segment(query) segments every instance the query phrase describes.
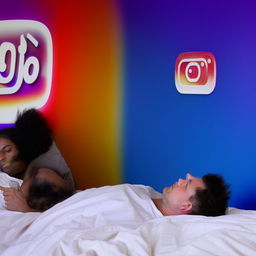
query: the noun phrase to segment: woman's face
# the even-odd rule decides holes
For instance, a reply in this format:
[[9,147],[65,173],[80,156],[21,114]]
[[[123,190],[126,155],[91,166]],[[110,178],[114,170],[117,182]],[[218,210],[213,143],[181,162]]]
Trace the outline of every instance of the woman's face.
[[3,171],[10,175],[14,175],[20,172],[19,167],[19,162],[14,160],[17,158],[17,157],[19,153],[18,149],[12,141],[6,138],[2,137],[0,137],[0,167],[2,170]]

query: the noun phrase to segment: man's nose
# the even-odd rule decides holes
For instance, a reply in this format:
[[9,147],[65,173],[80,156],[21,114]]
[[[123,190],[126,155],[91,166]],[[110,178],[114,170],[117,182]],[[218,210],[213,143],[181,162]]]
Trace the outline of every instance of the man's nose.
[[179,177],[178,184],[180,185],[184,184],[185,180],[180,178]]
[[186,179],[192,179],[194,177],[189,173],[186,174]]

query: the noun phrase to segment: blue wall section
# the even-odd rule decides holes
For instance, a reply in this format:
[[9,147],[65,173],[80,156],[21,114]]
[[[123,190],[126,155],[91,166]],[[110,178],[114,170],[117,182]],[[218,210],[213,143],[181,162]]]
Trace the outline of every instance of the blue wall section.
[[[124,42],[124,115],[123,119],[124,135],[124,182],[148,184],[161,191],[163,187],[171,184],[187,172],[199,177],[206,173],[220,173],[231,184],[232,192],[231,206],[248,209],[256,209],[256,189],[255,185],[256,153],[256,120],[255,115],[256,101],[256,6],[250,1],[172,1],[164,0],[152,1],[124,0],[120,2],[123,20]],[[216,58],[217,68],[217,78],[215,91],[209,95],[185,95],[179,94],[175,87],[174,77],[175,63],[177,57],[181,52],[200,51],[212,52]]]

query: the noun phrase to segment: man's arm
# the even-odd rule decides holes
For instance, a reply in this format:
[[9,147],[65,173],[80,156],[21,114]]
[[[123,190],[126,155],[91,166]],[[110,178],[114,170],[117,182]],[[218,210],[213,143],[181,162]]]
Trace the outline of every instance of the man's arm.
[[29,212],[38,212],[38,210],[33,209],[28,206],[26,199],[23,193],[18,189],[11,188],[5,187],[0,186],[0,190],[2,190],[6,206],[7,209],[12,211]]

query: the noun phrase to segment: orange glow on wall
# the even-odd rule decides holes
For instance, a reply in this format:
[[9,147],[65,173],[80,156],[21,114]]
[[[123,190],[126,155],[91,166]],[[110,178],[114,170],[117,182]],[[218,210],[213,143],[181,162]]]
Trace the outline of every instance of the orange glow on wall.
[[47,105],[43,110],[50,121],[54,129],[56,142],[68,164],[71,168],[76,181],[77,188],[81,189],[87,187],[120,183],[120,139],[119,118],[120,76],[120,52],[118,18],[115,8],[114,1],[82,1],[75,4],[71,0],[62,5],[55,3],[51,5],[52,11],[52,19],[48,28],[52,31],[54,55],[53,72],[53,83],[51,97]]

